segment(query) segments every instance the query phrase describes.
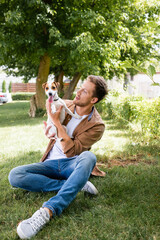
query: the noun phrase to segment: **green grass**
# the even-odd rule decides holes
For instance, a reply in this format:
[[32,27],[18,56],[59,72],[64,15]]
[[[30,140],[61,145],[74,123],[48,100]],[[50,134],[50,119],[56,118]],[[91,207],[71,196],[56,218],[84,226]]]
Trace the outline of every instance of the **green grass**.
[[[148,143],[142,140],[140,133],[135,133],[118,122],[110,121],[106,121],[106,130],[102,139],[94,145],[92,151],[97,155],[99,163],[102,163],[102,169],[107,172],[106,178],[91,177],[91,180],[99,190],[99,196],[91,198],[87,196],[82,192],[78,193],[76,198],[60,217],[57,217],[53,220],[33,239],[42,240],[125,240],[160,240],[160,234],[160,171],[159,156],[160,150],[159,143],[155,140]],[[8,175],[11,169],[19,165],[26,164],[39,161],[46,147],[48,141],[43,132],[43,121],[47,118],[45,117],[30,119],[27,113],[29,106],[29,102],[26,101],[14,102],[0,106],[0,133],[1,138],[0,145],[0,227],[0,240],[19,240],[15,230],[18,222],[31,216],[36,210],[40,208],[43,202],[52,197],[54,193],[32,193],[18,189],[12,189],[8,181]]]

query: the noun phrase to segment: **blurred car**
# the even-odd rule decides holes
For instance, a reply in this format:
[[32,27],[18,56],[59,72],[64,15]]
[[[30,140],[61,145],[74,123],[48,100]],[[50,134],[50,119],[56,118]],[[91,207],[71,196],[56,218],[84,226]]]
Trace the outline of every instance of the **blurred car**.
[[7,103],[8,101],[7,93],[0,93],[0,103]]

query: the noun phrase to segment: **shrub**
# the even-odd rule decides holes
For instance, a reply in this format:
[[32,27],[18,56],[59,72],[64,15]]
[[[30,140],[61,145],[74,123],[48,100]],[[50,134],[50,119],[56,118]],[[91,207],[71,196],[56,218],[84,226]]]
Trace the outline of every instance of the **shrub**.
[[135,122],[139,122],[141,125],[142,131],[145,136],[146,134],[155,137],[159,137],[160,135],[160,98],[154,98],[156,99],[148,100],[144,100],[140,102],[139,103],[139,104],[134,106],[135,114],[136,115],[134,119]]
[[101,115],[103,118],[106,118],[106,112],[107,110],[106,101],[104,98],[102,101],[98,102],[95,106],[97,110]]
[[2,92],[5,93],[6,91],[6,84],[5,79],[2,83]]
[[9,93],[11,93],[12,87],[12,82],[10,80],[9,87]]
[[102,118],[108,119],[112,119],[115,118],[114,112],[114,108],[113,103],[114,105],[114,100],[112,99],[117,98],[118,98],[120,94],[118,91],[112,90],[114,91],[110,91],[106,98],[99,102],[95,105],[97,110],[101,114]]
[[98,106],[99,108],[102,112],[102,116],[104,116],[104,112],[107,119],[120,119],[124,120],[126,124],[133,123],[137,123],[141,125],[142,133],[143,135],[147,135],[151,137],[159,137],[160,135],[160,98],[156,98],[151,100],[145,99],[143,97],[139,96],[132,96],[124,94],[119,94],[111,91],[106,99],[102,104],[103,105]]
[[133,117],[132,106],[132,102],[137,102],[142,100],[143,98],[139,96],[140,97],[132,96],[127,95],[129,94],[123,93],[124,94],[114,91],[110,91],[105,101],[105,103],[103,106],[103,112],[105,112],[106,118],[109,119],[122,119],[130,122]]
[[120,99],[118,104],[119,112],[120,117],[128,121],[132,121],[135,117],[135,112],[133,106],[138,104],[144,99],[140,96],[122,96]]
[[19,93],[12,93],[12,100],[30,100],[30,98],[35,94],[33,93],[23,93],[17,92]]

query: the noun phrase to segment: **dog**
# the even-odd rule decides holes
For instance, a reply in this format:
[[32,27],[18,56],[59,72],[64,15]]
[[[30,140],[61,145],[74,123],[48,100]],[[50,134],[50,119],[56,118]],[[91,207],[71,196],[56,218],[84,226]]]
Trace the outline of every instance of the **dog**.
[[[60,114],[60,120],[61,124],[62,124],[65,118],[65,112],[66,112],[71,115],[71,116],[75,118],[80,119],[81,117],[74,114],[68,108],[65,103],[58,95],[58,91],[59,83],[57,82],[51,81],[49,81],[43,84],[42,83],[42,87],[45,89],[45,92],[48,97],[49,101],[51,104],[51,109],[52,113],[55,113],[60,106],[64,106],[63,107]],[[50,125],[52,127],[49,130],[49,135],[54,135],[55,140],[57,137],[58,139],[57,134],[57,129],[54,125],[50,118],[50,116],[48,116],[47,123],[47,129]]]

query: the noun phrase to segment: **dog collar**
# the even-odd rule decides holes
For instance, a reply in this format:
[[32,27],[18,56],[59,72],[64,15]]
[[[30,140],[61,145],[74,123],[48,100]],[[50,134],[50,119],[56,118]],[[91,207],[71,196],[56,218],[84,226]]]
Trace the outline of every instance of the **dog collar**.
[[56,99],[53,100],[56,101],[60,99],[58,98]]

